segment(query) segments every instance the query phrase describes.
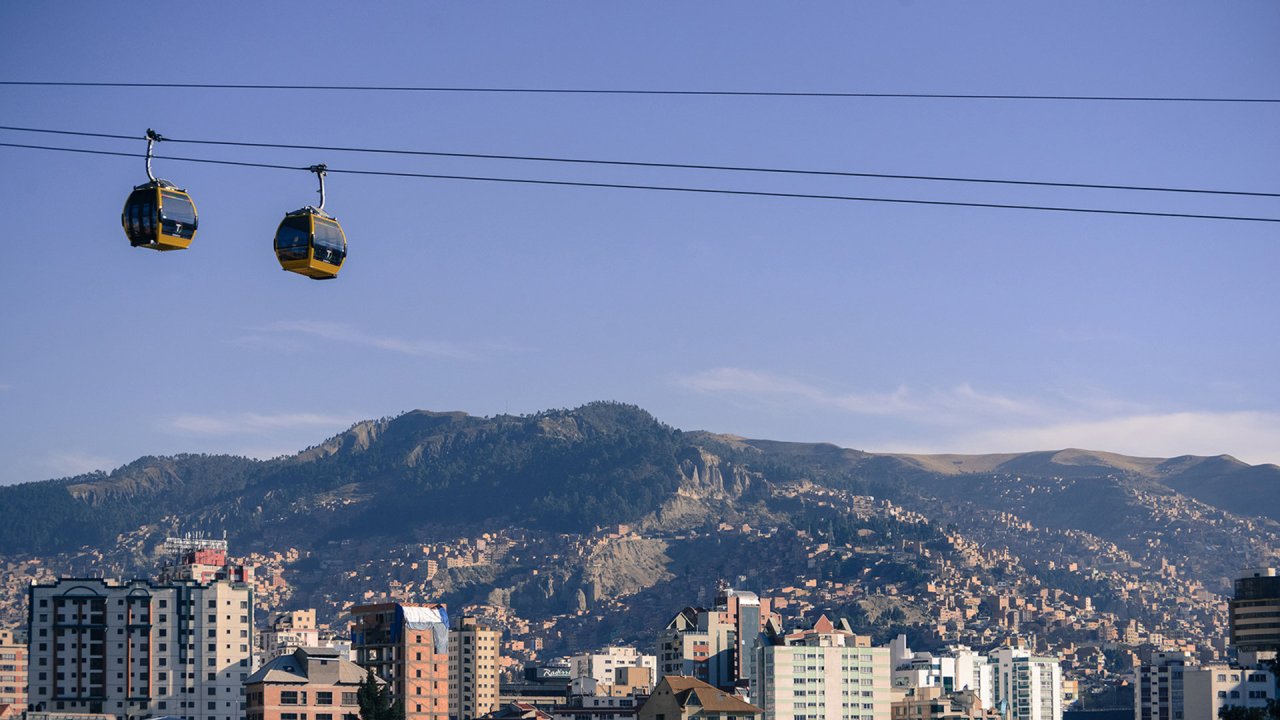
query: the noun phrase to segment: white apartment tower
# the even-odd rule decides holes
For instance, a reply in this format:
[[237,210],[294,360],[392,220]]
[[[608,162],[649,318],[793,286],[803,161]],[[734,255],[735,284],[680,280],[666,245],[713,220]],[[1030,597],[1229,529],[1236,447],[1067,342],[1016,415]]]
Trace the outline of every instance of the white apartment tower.
[[260,646],[263,661],[267,662],[277,657],[290,654],[299,648],[321,646],[316,621],[316,612],[314,608],[275,613],[272,617],[267,629],[260,634]]
[[1254,668],[1217,664],[1185,669],[1183,687],[1184,717],[1188,720],[1195,718],[1217,718],[1221,709],[1229,706],[1264,709],[1268,706],[1269,701],[1274,700],[1275,678],[1267,668]]
[[1153,652],[1150,662],[1143,664],[1137,673],[1134,704],[1135,720],[1184,720],[1184,683],[1186,671],[1196,663],[1184,653],[1175,651]]
[[1063,697],[1061,669],[1057,658],[1033,656],[1029,651],[1021,648],[1005,647],[988,654],[989,661],[994,663],[992,692],[996,709],[1010,720],[1061,720],[1063,711]]
[[919,689],[938,688],[944,695],[968,690],[974,694],[981,709],[993,709],[994,664],[985,656],[965,646],[950,647],[944,653],[914,652],[907,646],[905,635],[899,635],[890,645],[892,676],[892,683],[895,688]]
[[891,715],[890,659],[889,648],[871,648],[868,637],[855,635],[844,621],[838,629],[824,615],[815,624],[813,629],[783,636],[769,630],[758,637],[750,701],[764,710],[764,720],[880,720]]
[[251,672],[252,591],[244,583],[180,581],[158,586],[142,579],[119,583],[98,579],[62,579],[52,584],[31,586],[29,593],[30,622],[29,707],[34,711],[117,715],[122,720],[167,714],[191,720],[240,720],[244,715],[243,679]]
[[480,626],[475,617],[464,615],[456,620],[448,635],[448,664],[449,716],[454,720],[471,720],[499,709],[500,679],[499,647],[501,632]]
[[573,656],[570,661],[572,679],[591,677],[598,685],[608,685],[621,684],[614,671],[624,668],[640,667],[648,670],[648,686],[652,688],[656,680],[656,655],[643,655],[634,647],[607,646],[594,653],[585,653]]

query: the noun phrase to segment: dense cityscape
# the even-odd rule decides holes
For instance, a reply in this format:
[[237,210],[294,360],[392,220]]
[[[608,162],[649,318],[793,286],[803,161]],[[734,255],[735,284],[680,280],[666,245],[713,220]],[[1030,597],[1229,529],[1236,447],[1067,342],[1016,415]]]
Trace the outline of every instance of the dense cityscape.
[[[282,564],[298,553],[231,558],[226,541],[193,536],[166,539],[154,576],[137,578],[59,577],[32,567],[8,567],[6,580],[26,580],[25,622],[0,634],[0,717],[36,720],[134,719],[171,716],[192,720],[355,720],[372,712],[357,702],[363,684],[377,682],[406,720],[664,720],[668,717],[747,720],[872,720],[894,718],[955,718],[1191,720],[1217,717],[1228,710],[1264,714],[1276,696],[1275,649],[1280,640],[1280,577],[1269,567],[1241,574],[1227,598],[1187,582],[1183,599],[1155,612],[1155,627],[1096,608],[1090,596],[981,583],[972,569],[1016,561],[1008,549],[990,552],[947,537],[963,564],[934,563],[925,544],[907,540],[895,553],[927,574],[924,595],[899,596],[896,585],[870,573],[840,582],[814,577],[762,594],[711,578],[702,597],[668,598],[667,623],[647,628],[648,642],[610,643],[559,656],[553,651],[585,639],[571,635],[583,622],[600,622],[601,599],[585,598],[573,613],[534,625],[499,601],[452,608],[422,600],[423,589],[409,577],[431,578],[443,570],[489,563],[506,554],[532,552],[530,538],[488,532],[482,537],[416,547],[416,558],[393,554],[387,562],[407,572],[376,591],[359,572],[336,576],[327,596],[334,607],[289,609],[291,593]],[[913,649],[902,632],[881,640],[822,610],[868,594],[883,602],[884,628],[912,612],[930,649]],[[825,558],[864,551],[799,537],[793,559],[802,578]],[[603,545],[642,541],[630,527],[619,526],[558,546],[557,552],[590,554]],[[909,523],[928,522],[873,498],[823,497],[817,501],[839,500],[867,519],[878,515]],[[750,535],[770,530],[725,526],[719,532]],[[1174,568],[1161,568],[1153,583],[1177,578]],[[1136,584],[1128,589],[1138,598],[1150,590]]]

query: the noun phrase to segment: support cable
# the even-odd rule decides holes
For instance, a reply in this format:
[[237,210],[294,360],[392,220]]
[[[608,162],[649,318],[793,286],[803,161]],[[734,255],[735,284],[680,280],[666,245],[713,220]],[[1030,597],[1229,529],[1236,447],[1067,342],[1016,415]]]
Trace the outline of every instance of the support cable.
[[[837,177],[888,179],[1064,188],[1178,193],[1280,198],[1280,192],[1245,191],[1159,186],[1020,180],[910,174],[899,174],[725,165],[632,161],[515,155],[406,150],[398,149],[267,143],[215,140],[179,139],[164,137],[165,142],[203,145],[378,154],[500,160],[671,169],[679,169]],[[58,130],[12,126],[0,126],[0,130],[115,139],[135,139],[129,135]]]
[[[932,200],[727,189],[536,179],[383,171],[327,168],[328,173],[374,176],[453,180],[536,185],[622,189],[744,196],[811,199],[876,203],[982,208],[1115,215],[1235,221],[1280,223],[1280,218],[1110,209]],[[293,166],[251,162],[164,156],[157,156],[172,161],[313,172],[310,166]],[[144,157],[135,153],[43,146],[0,142],[0,147],[6,147],[124,157]]]

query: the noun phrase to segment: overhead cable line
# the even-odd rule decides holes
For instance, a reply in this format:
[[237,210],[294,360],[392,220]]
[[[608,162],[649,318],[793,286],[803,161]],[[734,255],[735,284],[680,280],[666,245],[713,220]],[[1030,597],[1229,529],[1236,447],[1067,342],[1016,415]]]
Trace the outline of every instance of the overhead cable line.
[[[743,196],[808,199],[915,205],[983,208],[1133,216],[1280,223],[1280,218],[1090,208],[914,199],[729,189],[518,178],[327,168],[327,173],[374,176],[453,180],[536,185],[622,189]],[[154,156],[158,158],[173,161],[311,172],[314,166],[295,166],[252,162],[166,156]],[[137,158],[146,156],[133,153],[0,142],[0,147],[5,147]]]
[[[185,139],[165,137],[165,142],[205,145],[399,155],[521,161],[673,169],[685,169],[837,177],[869,178],[1067,188],[1179,193],[1280,198],[1280,192],[1240,191],[1173,187],[1021,180],[964,177],[819,170],[660,162],[631,161],[535,156],[351,147]],[[129,135],[58,130],[0,125],[0,130],[128,140],[137,140],[137,136]]]
[[165,89],[285,90],[322,91],[530,94],[676,96],[902,99],[1069,101],[1280,104],[1280,98],[1167,96],[989,94],[789,91],[679,90],[643,89],[479,87],[447,86],[304,85],[280,84],[118,82],[36,81],[0,81],[1,86],[132,88]]

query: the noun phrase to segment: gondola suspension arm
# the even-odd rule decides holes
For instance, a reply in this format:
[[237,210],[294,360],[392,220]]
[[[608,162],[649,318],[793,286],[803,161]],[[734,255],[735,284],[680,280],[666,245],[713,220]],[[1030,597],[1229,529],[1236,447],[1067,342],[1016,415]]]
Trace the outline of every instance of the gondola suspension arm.
[[327,173],[327,164],[318,164],[308,167],[309,171],[315,173],[319,180],[319,186],[320,202],[317,209],[323,212],[325,203],[325,198],[324,179]]
[[157,180],[152,171],[152,160],[154,144],[164,139],[159,133],[149,128],[146,135],[147,142],[146,165],[146,170],[149,181],[154,182]]

